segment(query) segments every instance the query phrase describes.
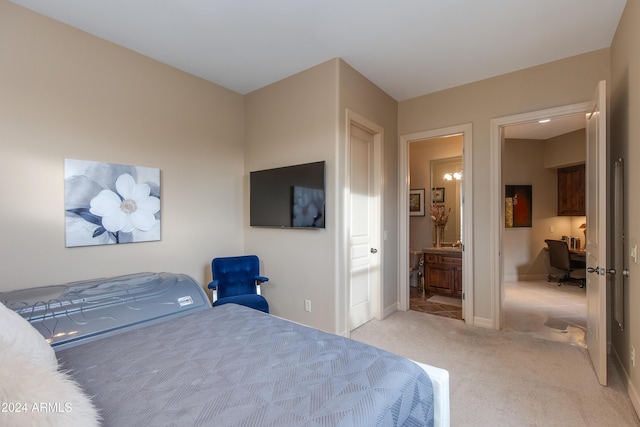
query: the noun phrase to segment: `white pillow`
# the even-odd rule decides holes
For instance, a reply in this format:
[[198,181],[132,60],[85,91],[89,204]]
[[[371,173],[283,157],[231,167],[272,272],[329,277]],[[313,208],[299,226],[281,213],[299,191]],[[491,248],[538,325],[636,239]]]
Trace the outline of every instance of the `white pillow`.
[[54,351],[44,338],[30,323],[17,313],[0,303],[0,348],[9,348],[20,357],[36,365],[45,366],[57,371],[58,363]]
[[100,417],[89,397],[85,395],[76,383],[66,374],[50,367],[35,363],[25,358],[23,354],[18,354],[10,348],[0,346],[0,415],[0,425],[5,426],[71,427],[79,427],[98,426]]

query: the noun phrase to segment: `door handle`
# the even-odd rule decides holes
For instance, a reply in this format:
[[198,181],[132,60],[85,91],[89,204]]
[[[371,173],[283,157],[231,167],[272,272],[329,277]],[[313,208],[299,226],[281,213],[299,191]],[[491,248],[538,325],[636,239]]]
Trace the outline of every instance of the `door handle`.
[[374,254],[378,252],[379,251],[375,248],[371,248],[370,251],[373,255]]
[[588,273],[595,273],[600,275],[604,275],[607,273],[614,275],[616,273],[615,269],[605,270],[605,268],[601,268],[597,266],[598,267],[592,268],[594,267],[589,267],[586,269]]

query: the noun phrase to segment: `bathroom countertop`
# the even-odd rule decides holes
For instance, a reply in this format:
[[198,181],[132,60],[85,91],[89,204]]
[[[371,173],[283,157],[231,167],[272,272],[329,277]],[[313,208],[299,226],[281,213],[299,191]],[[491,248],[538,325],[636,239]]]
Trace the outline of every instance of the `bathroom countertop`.
[[463,248],[459,247],[428,247],[430,248],[425,248],[423,249],[423,253],[448,254],[457,253],[461,253]]

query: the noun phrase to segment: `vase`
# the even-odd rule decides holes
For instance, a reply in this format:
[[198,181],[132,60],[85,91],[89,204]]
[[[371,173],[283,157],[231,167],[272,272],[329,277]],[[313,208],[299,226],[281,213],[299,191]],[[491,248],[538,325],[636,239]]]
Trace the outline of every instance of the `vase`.
[[438,225],[435,227],[436,237],[436,242],[435,247],[439,248],[442,247],[443,242],[444,238],[444,232],[445,226]]

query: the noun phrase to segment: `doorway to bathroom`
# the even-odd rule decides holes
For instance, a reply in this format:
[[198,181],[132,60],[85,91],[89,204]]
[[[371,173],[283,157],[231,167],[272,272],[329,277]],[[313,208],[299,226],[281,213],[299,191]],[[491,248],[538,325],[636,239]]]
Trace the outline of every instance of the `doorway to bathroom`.
[[472,261],[469,250],[465,252],[465,246],[470,249],[472,244],[471,213],[471,179],[465,181],[465,176],[471,176],[471,124],[401,136],[400,144],[400,166],[402,179],[400,186],[400,244],[399,265],[404,266],[399,273],[399,309],[420,311],[452,318],[469,320],[473,318],[472,309]]

